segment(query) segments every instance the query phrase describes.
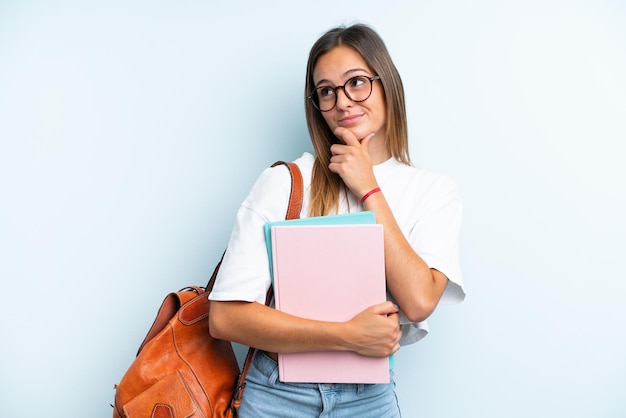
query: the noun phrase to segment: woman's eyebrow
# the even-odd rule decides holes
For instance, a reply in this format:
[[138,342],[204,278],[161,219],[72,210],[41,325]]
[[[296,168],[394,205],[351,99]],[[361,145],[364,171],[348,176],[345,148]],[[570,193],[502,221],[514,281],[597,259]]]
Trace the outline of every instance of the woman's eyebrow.
[[350,75],[351,73],[358,72],[368,72],[371,70],[359,68],[354,68],[349,70],[344,73],[344,76]]
[[[359,68],[355,68],[347,71],[343,74],[344,77],[349,75],[355,72],[364,72],[368,73],[371,71],[370,70]],[[315,83],[315,87],[319,87],[321,84],[326,83],[331,83],[330,80],[324,79],[322,79]]]

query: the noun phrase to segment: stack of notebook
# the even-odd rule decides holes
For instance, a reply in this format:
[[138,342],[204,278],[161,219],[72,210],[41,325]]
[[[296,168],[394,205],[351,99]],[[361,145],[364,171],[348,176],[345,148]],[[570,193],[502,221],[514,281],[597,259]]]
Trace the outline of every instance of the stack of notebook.
[[[382,225],[375,224],[374,212],[359,212],[359,213],[308,218],[268,223],[265,227],[266,238],[273,279],[276,309],[300,317],[324,321],[345,322],[368,307],[386,301],[383,232]],[[283,353],[278,354],[280,380],[286,382],[353,383],[389,383],[389,360],[385,358],[369,357],[350,352],[327,352]]]

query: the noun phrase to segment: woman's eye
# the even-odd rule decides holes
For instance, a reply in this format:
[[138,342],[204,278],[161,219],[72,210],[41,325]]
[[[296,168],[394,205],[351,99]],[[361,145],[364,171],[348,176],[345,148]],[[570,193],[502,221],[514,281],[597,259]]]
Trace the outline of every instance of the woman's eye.
[[318,89],[318,93],[319,97],[323,98],[327,98],[333,95],[334,94],[334,90],[332,88],[328,87],[322,87]]
[[354,88],[362,86],[365,82],[364,77],[360,76],[354,78],[349,81],[349,86]]

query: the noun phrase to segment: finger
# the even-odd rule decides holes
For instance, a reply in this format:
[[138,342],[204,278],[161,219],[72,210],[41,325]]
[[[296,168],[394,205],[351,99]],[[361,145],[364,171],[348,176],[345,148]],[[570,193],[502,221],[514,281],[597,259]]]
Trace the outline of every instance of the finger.
[[358,139],[349,129],[341,127],[339,127],[335,129],[334,134],[340,139],[347,145],[359,145],[359,141]]
[[[330,150],[332,155],[338,155],[345,154],[350,152],[350,144],[332,144]],[[369,145],[370,141],[374,138],[375,134],[372,133],[353,144],[351,145],[361,145],[367,152],[369,149]],[[353,134],[352,137],[356,138]]]
[[394,314],[399,312],[399,307],[393,303],[389,301],[376,305],[372,307],[375,313],[381,315],[387,315]]
[[331,154],[334,155],[339,155],[347,153],[349,150],[347,146],[346,145],[338,144],[333,144],[330,148]]
[[392,313],[386,315],[386,319],[392,323],[394,323],[396,326],[396,331],[400,331],[400,326],[399,317],[398,313]]

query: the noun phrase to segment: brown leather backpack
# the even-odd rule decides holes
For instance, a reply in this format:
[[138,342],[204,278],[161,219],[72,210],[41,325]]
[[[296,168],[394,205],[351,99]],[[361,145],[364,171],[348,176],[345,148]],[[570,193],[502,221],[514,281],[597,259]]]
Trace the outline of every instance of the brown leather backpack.
[[[210,335],[208,318],[210,305],[208,295],[212,288],[221,262],[216,267],[206,288],[192,286],[166,296],[148,333],[138,350],[137,356],[116,387],[113,418],[236,418],[243,391],[247,372],[255,349],[250,347],[241,374],[231,343],[227,341],[215,339]],[[302,176],[296,164],[279,161],[272,166],[283,164],[289,168],[293,180],[286,219],[298,219],[301,208],[303,193]],[[272,291],[271,287],[267,295],[266,305],[271,301]]]

